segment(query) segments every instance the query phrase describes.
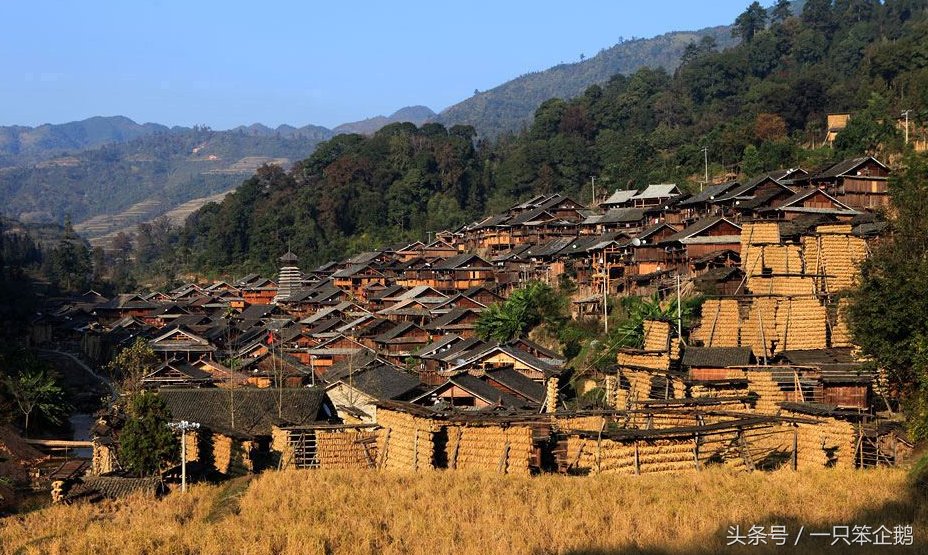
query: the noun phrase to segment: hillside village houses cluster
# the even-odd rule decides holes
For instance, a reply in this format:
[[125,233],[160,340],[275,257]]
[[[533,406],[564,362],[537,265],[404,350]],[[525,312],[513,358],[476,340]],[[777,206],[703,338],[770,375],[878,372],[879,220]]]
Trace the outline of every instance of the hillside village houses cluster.
[[[100,364],[139,337],[146,338],[162,363],[142,380],[144,387],[159,390],[175,419],[201,422],[201,430],[189,436],[188,458],[225,475],[276,467],[484,468],[502,472],[629,472],[692,470],[713,462],[760,469],[781,460],[795,467],[892,465],[911,446],[899,429],[873,416],[882,402],[878,380],[856,360],[842,313],[842,293],[852,285],[857,266],[885,226],[877,212],[888,205],[888,167],[870,156],[843,161],[816,174],[794,168],[709,186],[691,196],[670,183],[614,192],[594,207],[559,194],[539,195],[496,215],[436,235],[433,241],[393,245],[311,269],[301,268],[295,253],[284,253],[277,276],[249,275],[231,283],[187,284],[172,291],[104,297],[93,292],[63,302],[31,323],[35,341],[79,342],[85,357]],[[562,355],[523,337],[503,344],[478,338],[474,328],[483,310],[529,280],[570,280],[578,286],[572,304],[574,317],[602,317],[604,295],[673,294],[678,275],[687,289],[707,295],[700,326],[679,338],[675,322],[647,321],[644,349],[622,349],[614,367],[579,384],[580,393],[596,387],[605,393],[598,405],[568,410],[559,395],[567,376]],[[93,467],[97,476],[119,471],[114,454],[120,424],[109,417],[97,423]]]

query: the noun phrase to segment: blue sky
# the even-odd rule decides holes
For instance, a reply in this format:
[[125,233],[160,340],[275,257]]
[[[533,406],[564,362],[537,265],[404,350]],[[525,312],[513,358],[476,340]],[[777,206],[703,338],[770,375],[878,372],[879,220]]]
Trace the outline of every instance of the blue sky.
[[125,115],[137,121],[179,125],[206,124],[219,130],[250,123],[335,126],[341,123],[392,112],[406,105],[424,104],[437,111],[470,96],[475,89],[486,90],[521,74],[580,59],[581,52],[589,57],[625,37],[648,37],[667,32],[730,23],[751,2],[747,0],[619,2],[484,1],[442,2],[371,1],[235,2],[148,0],[94,1],[10,1],[0,4],[0,17],[5,23],[0,42],[0,125],[61,123],[98,115]]

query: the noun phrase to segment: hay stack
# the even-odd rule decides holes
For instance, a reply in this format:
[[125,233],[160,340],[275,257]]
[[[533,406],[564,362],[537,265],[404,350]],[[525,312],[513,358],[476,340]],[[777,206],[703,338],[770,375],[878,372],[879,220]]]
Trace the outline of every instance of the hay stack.
[[777,350],[816,349],[826,348],[826,324],[827,312],[824,306],[815,298],[792,297],[779,300],[776,312],[776,326],[778,342]]
[[[768,245],[763,248],[763,267],[775,274],[799,274],[803,272],[803,264],[800,245]],[[751,272],[755,275],[760,273],[760,268],[756,268]]]
[[670,334],[671,328],[670,323],[664,321],[654,320],[646,320],[643,322],[644,336],[644,350],[649,351],[668,351],[670,343]]
[[557,429],[562,430],[592,431],[597,432],[603,429],[607,422],[607,417],[599,415],[583,415],[579,416],[563,416],[555,418],[554,423]]
[[432,419],[417,417],[407,413],[382,408],[378,410],[378,423],[383,427],[378,437],[377,450],[380,456],[380,466],[385,468],[412,471],[434,468],[434,432],[438,430],[438,426]]
[[811,276],[806,276],[792,275],[790,276],[774,276],[768,279],[770,283],[769,290],[763,292],[771,294],[788,296],[805,295],[814,295],[816,292],[816,284],[815,279]]
[[710,300],[705,301],[702,308],[702,317],[700,325],[693,333],[693,339],[701,342],[707,347],[739,347],[739,309],[737,300],[732,299]]
[[777,301],[773,298],[756,298],[751,302],[749,315],[741,330],[741,345],[750,347],[756,357],[771,356],[770,346],[772,340],[777,338],[776,321]]
[[559,380],[557,376],[551,376],[546,383],[546,392],[544,408],[545,412],[551,413],[556,412],[558,405],[559,392],[558,388]]
[[850,299],[840,299],[837,304],[832,306],[829,312],[829,320],[831,333],[830,342],[830,347],[853,347],[852,340],[847,318],[847,313],[850,303]]
[[[372,438],[376,438],[376,433],[366,431],[350,430],[316,430],[317,456],[320,468],[329,469],[361,469],[374,467],[376,460],[376,447],[367,442]],[[364,450],[367,443],[368,449]]]
[[741,238],[742,236],[742,245],[780,244],[781,240],[778,222],[768,221],[758,221],[756,222],[747,222],[743,224]]
[[798,447],[797,466],[799,470],[812,468],[831,467],[854,468],[857,438],[858,434],[855,426],[851,423],[833,418],[820,418],[816,424],[801,423],[797,425],[797,443]]
[[657,370],[665,370],[669,368],[670,364],[670,355],[668,350],[662,353],[651,353],[627,351],[620,351],[617,356],[617,362],[619,366],[628,367],[639,367]]
[[529,475],[529,465],[533,452],[531,427],[525,426],[516,426],[510,427],[487,425],[463,426],[447,426],[446,456],[449,468],[487,471],[521,475]]
[[764,414],[777,414],[780,410],[779,402],[780,403],[788,400],[785,393],[780,387],[778,383],[774,380],[770,371],[759,368],[750,370],[747,373],[749,391],[759,395],[754,409],[759,413]]
[[252,442],[238,440],[225,435],[213,433],[212,438],[213,451],[212,456],[216,470],[229,476],[238,476],[246,474],[254,470],[249,454],[252,447]]

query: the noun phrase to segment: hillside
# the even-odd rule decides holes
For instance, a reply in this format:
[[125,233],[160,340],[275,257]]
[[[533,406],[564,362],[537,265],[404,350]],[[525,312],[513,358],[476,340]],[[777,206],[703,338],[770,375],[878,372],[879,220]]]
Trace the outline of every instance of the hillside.
[[21,126],[0,126],[0,168],[9,166],[33,163],[53,157],[64,152],[73,152],[98,147],[106,144],[127,142],[140,137],[170,131],[168,127],[153,123],[139,124],[124,116],[98,117],[62,124],[46,124],[35,127]]
[[[163,500],[133,498],[97,506],[57,506],[0,521],[0,535],[11,553],[119,553],[123,552],[224,554],[229,552],[466,554],[477,553],[728,553],[728,526],[739,526],[742,536],[752,526],[786,525],[790,544],[799,544],[791,553],[823,553],[832,539],[809,537],[809,532],[831,532],[833,526],[866,525],[873,527],[913,524],[915,545],[924,545],[926,525],[923,498],[901,469],[861,471],[829,469],[799,473],[788,471],[746,474],[717,469],[689,474],[667,475],[572,477],[560,476],[520,477],[452,471],[402,474],[385,471],[271,471],[249,482],[240,479],[222,486],[195,485],[188,494],[173,493]],[[741,547],[740,552],[771,553],[773,540],[766,546]],[[870,553],[869,546],[854,545],[853,552]]]
[[529,124],[535,111],[542,102],[551,98],[569,99],[578,96],[591,85],[604,83],[617,74],[630,74],[643,67],[662,68],[671,71],[677,67],[687,45],[699,41],[704,37],[711,37],[721,49],[735,44],[730,26],[718,26],[690,32],[674,32],[647,39],[635,39],[622,42],[600,52],[595,56],[577,63],[562,64],[543,71],[526,74],[442,110],[434,121],[448,125],[463,124],[474,126],[481,136],[494,137],[502,133],[516,131]]
[[189,200],[226,191],[234,187],[264,163],[276,163],[285,167],[311,153],[321,136],[318,132],[310,136],[296,134],[291,138],[274,135],[248,134],[244,130],[220,132],[197,128],[143,136],[124,143],[117,143],[49,159],[30,166],[11,167],[0,170],[0,200],[5,214],[27,222],[60,222],[69,214],[79,231],[89,236],[105,233],[115,228],[150,218]]
[[[192,217],[178,242],[192,254],[191,270],[206,271],[271,269],[284,244],[309,256],[302,261],[308,266],[407,239],[425,239],[429,232],[454,228],[483,215],[499,213],[518,200],[544,193],[564,193],[583,203],[590,202],[590,177],[595,175],[598,199],[607,190],[644,187],[648,183],[680,183],[684,189],[698,190],[708,157],[710,177],[725,180],[756,176],[765,171],[799,166],[814,172],[842,159],[869,153],[889,159],[906,149],[895,116],[909,106],[915,115],[928,109],[928,98],[919,92],[928,72],[928,11],[902,10],[890,4],[859,18],[831,9],[778,19],[745,42],[722,52],[703,44],[689,49],[687,62],[673,74],[644,67],[630,76],[616,75],[603,85],[592,85],[574,100],[549,99],[537,109],[531,128],[496,142],[473,141],[473,128],[466,126],[391,124],[369,137],[343,134],[323,144],[291,173],[268,173],[253,177],[220,204],[208,204]],[[849,111],[856,115],[831,146],[824,146],[826,113]]]
[[374,133],[383,127],[392,123],[410,122],[418,126],[435,117],[436,115],[432,110],[425,106],[410,106],[398,110],[389,116],[377,116],[359,121],[342,124],[333,129],[333,134],[341,134],[356,133],[365,135],[369,135]]

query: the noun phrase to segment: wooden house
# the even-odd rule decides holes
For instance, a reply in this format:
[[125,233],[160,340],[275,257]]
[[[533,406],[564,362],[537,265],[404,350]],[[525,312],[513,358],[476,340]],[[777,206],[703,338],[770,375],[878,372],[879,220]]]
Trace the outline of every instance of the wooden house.
[[822,172],[808,179],[809,183],[815,187],[821,188],[850,208],[858,210],[872,210],[890,205],[890,200],[888,188],[889,171],[888,167],[871,156],[866,156],[842,161],[828,168]]
[[600,203],[600,207],[605,210],[610,210],[616,208],[625,208],[630,207],[632,203],[631,199],[638,194],[639,191],[635,189],[630,189],[628,190],[616,190],[605,200]]
[[420,382],[416,376],[384,361],[376,359],[357,368],[342,367],[326,373],[325,377],[326,383],[325,390],[335,406],[339,416],[345,422],[377,423],[377,405],[379,401],[393,400],[407,400],[419,393]]
[[849,221],[860,213],[823,190],[818,188],[810,188],[798,192],[774,207],[758,211],[762,216],[775,219],[791,220],[803,215],[815,214],[833,216],[843,221]]
[[495,345],[472,355],[451,367],[448,371],[453,374],[463,371],[474,373],[482,370],[486,371],[494,368],[511,367],[528,378],[540,382],[545,382],[549,377],[561,375],[562,367],[550,364],[520,349],[504,345]]
[[151,372],[142,377],[141,381],[142,387],[149,389],[158,389],[166,387],[183,387],[190,388],[207,387],[213,385],[214,378],[211,374],[196,367],[188,362],[176,359],[172,359],[163,363]]
[[358,340],[344,335],[340,335],[320,344],[316,347],[308,350],[307,353],[312,356],[313,364],[313,369],[317,376],[321,376],[333,364],[353,356],[357,356],[365,351],[374,352],[371,348],[365,345]]
[[484,409],[490,407],[496,407],[514,409],[531,409],[538,410],[540,405],[523,397],[509,393],[502,387],[498,388],[484,379],[465,373],[461,373],[447,379],[444,383],[411,400],[413,403],[433,407],[442,405],[453,408],[478,409]]
[[721,250],[728,250],[739,252],[741,247],[740,240],[741,226],[723,217],[708,217],[698,221],[679,232],[664,238],[658,245],[664,248],[664,262],[668,265],[678,265],[699,257]]
[[445,313],[436,317],[429,322],[426,327],[432,334],[441,335],[452,333],[465,338],[474,337],[476,325],[480,317],[480,311],[472,308],[455,308]]
[[638,208],[664,205],[669,201],[681,195],[681,192],[675,184],[650,184],[642,191],[631,198],[631,205]]
[[277,284],[272,280],[265,278],[259,278],[252,280],[245,285],[241,287],[242,297],[246,303],[251,305],[258,304],[267,305],[272,304],[277,294]]
[[493,265],[475,254],[462,254],[436,262],[432,267],[434,274],[434,284],[428,284],[438,291],[449,292],[459,292],[468,290],[472,287],[490,284],[495,281],[495,274]]
[[411,356],[420,348],[429,342],[429,332],[422,328],[410,322],[400,322],[385,332],[379,335],[363,339],[362,343],[369,345],[388,361],[398,366],[404,365],[407,358]]
[[175,328],[152,339],[149,344],[153,351],[165,360],[177,359],[184,360],[188,362],[199,359],[205,356],[211,357],[217,349],[212,343],[196,334],[183,328]]
[[385,276],[380,271],[376,269],[369,263],[354,264],[344,269],[335,272],[332,276],[335,286],[349,292],[353,295],[362,298],[365,290],[375,283],[385,284],[386,280]]

